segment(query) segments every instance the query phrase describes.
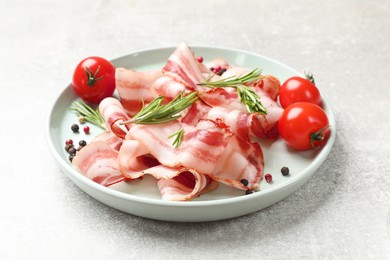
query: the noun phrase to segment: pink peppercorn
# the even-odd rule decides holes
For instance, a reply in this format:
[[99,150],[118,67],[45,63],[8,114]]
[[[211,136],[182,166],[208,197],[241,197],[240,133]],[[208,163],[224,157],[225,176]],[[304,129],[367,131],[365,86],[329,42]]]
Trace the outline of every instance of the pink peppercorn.
[[272,181],[272,175],[268,173],[266,174],[264,175],[266,176],[264,176],[267,183],[273,182]]
[[90,127],[89,126],[85,126],[83,129],[83,130],[85,134],[89,134],[90,130]]
[[67,139],[65,143],[67,145],[72,145],[73,144],[73,140],[71,139]]
[[221,66],[220,65],[216,65],[218,66],[213,67],[212,72],[215,73],[219,72],[221,70]]
[[199,63],[202,63],[204,59],[202,58],[204,57],[200,56],[196,58]]

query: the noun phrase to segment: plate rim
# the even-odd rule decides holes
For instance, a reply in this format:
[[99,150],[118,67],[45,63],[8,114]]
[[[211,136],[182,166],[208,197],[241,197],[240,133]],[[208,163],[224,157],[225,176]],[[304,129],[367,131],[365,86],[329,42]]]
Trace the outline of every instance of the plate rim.
[[[79,172],[70,164],[66,162],[62,155],[58,153],[51,138],[51,127],[52,115],[58,102],[59,102],[61,97],[72,87],[70,82],[60,93],[51,104],[47,116],[45,134],[46,142],[52,155],[61,166],[66,175],[70,174],[79,181],[100,192],[105,193],[111,196],[143,204],[170,207],[205,207],[239,203],[239,202],[257,200],[263,197],[284,189],[288,189],[292,187],[303,178],[307,177],[309,173],[314,174],[316,169],[325,161],[331,150],[334,144],[336,136],[336,123],[333,109],[325,95],[321,92],[323,102],[331,127],[331,134],[326,144],[318,153],[306,168],[297,175],[290,179],[276,186],[265,189],[249,195],[211,200],[199,201],[166,201],[161,199],[147,198],[112,189],[101,185],[91,180]],[[246,55],[253,56],[266,60],[278,65],[286,68],[300,76],[304,76],[291,67],[279,61],[264,55],[253,52],[235,48],[225,47],[218,47],[210,45],[190,45],[190,48],[195,51],[196,50],[206,49],[211,50],[226,51],[234,53],[242,53]],[[135,54],[166,51],[173,51],[178,46],[163,46],[163,47],[136,49],[124,55],[109,59],[113,63],[117,62],[121,59],[125,59]]]

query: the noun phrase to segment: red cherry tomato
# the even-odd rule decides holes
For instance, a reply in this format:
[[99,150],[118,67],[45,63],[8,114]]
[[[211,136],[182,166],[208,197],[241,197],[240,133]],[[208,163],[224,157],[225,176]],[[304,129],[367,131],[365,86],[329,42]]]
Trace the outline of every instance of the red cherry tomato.
[[115,90],[115,68],[112,63],[105,59],[100,57],[88,57],[80,62],[77,66],[74,72],[73,77],[72,83],[73,89],[77,95],[85,101],[91,103],[98,104],[102,100],[107,97],[112,96]]
[[290,105],[297,102],[308,102],[313,103],[321,107],[321,96],[319,91],[317,87],[311,82],[307,79],[298,76],[294,76],[286,80],[282,85],[280,89],[279,96],[279,101],[282,107],[286,108]]
[[322,108],[312,103],[304,102],[299,102],[291,105],[284,110],[279,120],[278,125],[280,136],[289,146],[298,150],[318,149],[326,143],[330,133],[328,117]]

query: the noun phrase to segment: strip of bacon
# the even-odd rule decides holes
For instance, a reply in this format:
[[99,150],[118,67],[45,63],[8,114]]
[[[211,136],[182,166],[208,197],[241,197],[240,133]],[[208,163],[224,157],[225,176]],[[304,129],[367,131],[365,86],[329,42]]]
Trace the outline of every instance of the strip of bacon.
[[210,73],[210,70],[196,59],[193,52],[188,45],[183,41],[177,48],[170,56],[166,64],[163,69],[164,74],[171,77],[176,81],[184,85],[191,90],[195,89],[197,84],[203,82],[205,79],[204,73]]
[[127,178],[131,179],[135,179],[144,176],[144,171],[152,167],[161,164],[157,160],[150,156],[147,148],[142,145],[143,144],[136,140],[124,140],[118,155],[118,159],[119,169],[123,175]]
[[[200,120],[196,127],[185,125],[177,121],[159,125],[136,125],[132,126],[129,132],[129,136],[140,142],[144,148],[162,164],[169,167],[177,167],[182,166],[206,174],[212,173],[219,158],[224,151],[232,134],[222,125],[210,120]],[[173,139],[168,137],[181,129],[184,129],[184,136],[181,145],[177,148],[172,145]]]
[[[259,82],[248,86],[256,92],[262,104],[267,109],[267,114],[255,113],[252,114],[248,113],[245,104],[241,103],[237,95],[237,91],[232,88],[209,88],[198,85],[198,96],[207,104],[213,108],[206,117],[213,120],[220,118],[230,127],[233,132],[246,140],[252,140],[253,137],[260,138],[268,138],[275,139],[278,135],[278,121],[283,111],[283,109],[277,104],[275,100],[279,91],[280,85],[279,81],[272,76],[267,76]],[[249,72],[246,68],[236,67],[228,70],[220,77],[223,78],[244,75]],[[269,93],[273,94],[271,97]]]
[[151,87],[156,80],[162,76],[162,71],[158,70],[150,72],[140,72],[129,69],[117,68],[115,77],[116,79],[116,88],[119,94],[121,102],[126,112],[130,116],[134,116],[142,107],[143,102],[148,103],[158,96],[158,95]]
[[122,144],[123,139],[119,137],[110,131],[105,131],[95,137],[91,142],[102,141],[106,143],[115,150],[118,152]]
[[[279,93],[281,85],[279,80],[275,77],[272,75],[265,75],[263,78],[258,81],[251,84],[250,85],[250,86],[259,88],[263,90],[269,97],[275,101],[277,100],[277,97]],[[250,72],[251,71],[246,68],[240,67],[231,67],[226,71],[224,72],[220,78],[221,79],[227,78],[230,77],[241,76],[246,74]]]
[[[159,189],[163,200],[178,201],[184,201],[191,200],[195,198],[208,191],[210,191],[216,188],[218,184],[209,177],[205,175],[199,173],[193,170],[184,168],[177,169],[169,169],[171,172],[171,176],[168,178],[160,178],[157,183]],[[146,173],[152,174],[155,176],[156,174],[161,175],[159,171],[162,166],[156,167],[146,171]],[[172,175],[176,175],[173,178]]]
[[120,170],[125,177],[129,179],[134,179],[139,178],[147,174],[151,175],[159,181],[157,183],[163,200],[176,200],[174,201],[190,200],[201,195],[204,192],[215,188],[216,186],[207,175],[200,174],[194,170],[182,167],[168,167],[160,164],[155,158],[148,154],[148,150],[139,142],[136,140],[125,140],[119,153],[118,161]]
[[78,152],[72,161],[73,166],[87,177],[92,180],[102,185],[107,186],[123,181],[125,178],[121,173],[118,167],[117,156],[118,158],[118,152],[115,150],[108,144],[102,141],[98,141],[90,143]]
[[119,101],[118,99],[110,97],[109,97],[102,100],[99,105],[99,110],[106,123],[107,129],[109,129],[116,135],[121,138],[124,138],[127,133],[128,129],[128,126],[120,126],[119,123],[125,121],[129,120],[129,118],[126,113],[122,105]]
[[253,114],[242,112],[238,110],[231,110],[220,107],[213,107],[209,112],[207,116],[208,119],[214,120],[217,118],[221,119],[229,128],[232,132],[247,141],[254,142],[256,138],[265,138],[272,139],[277,138],[279,134],[278,129],[278,121],[281,114],[283,110],[281,108],[272,106],[267,108],[268,115],[263,115],[259,113]]
[[153,83],[152,87],[158,94],[159,95],[163,96],[169,100],[171,100],[181,93],[185,93],[185,94],[190,92],[190,90],[186,88],[186,86],[176,81],[170,77],[166,76],[163,76],[159,78]]
[[257,87],[261,89],[266,93],[267,93],[269,97],[275,101],[277,101],[277,97],[278,97],[281,85],[279,79],[271,75],[266,75],[264,78],[257,82],[253,85],[255,88]]
[[211,107],[206,104],[201,100],[197,100],[197,101],[193,103],[191,107],[186,111],[187,113],[181,118],[181,122],[190,125],[194,126],[198,124],[199,120],[206,117],[206,116],[211,108]]
[[[227,147],[217,164],[214,173],[208,176],[217,181],[239,189],[247,190],[245,189],[253,190],[257,188],[258,184],[262,177],[264,168],[264,159],[262,150],[258,143],[250,143],[235,135],[231,138]],[[240,181],[244,179],[248,181],[248,185],[246,186]]]

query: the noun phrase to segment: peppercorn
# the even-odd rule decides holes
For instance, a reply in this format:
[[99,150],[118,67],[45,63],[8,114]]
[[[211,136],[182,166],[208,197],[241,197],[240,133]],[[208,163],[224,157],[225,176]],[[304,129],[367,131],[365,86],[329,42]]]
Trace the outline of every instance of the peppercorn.
[[264,176],[267,183],[273,182],[272,181],[272,175],[268,173],[266,174],[264,175],[266,176]]
[[248,186],[249,183],[247,179],[241,179],[240,181],[244,186]]
[[66,145],[71,144],[73,144],[73,140],[71,139],[67,139],[65,143]]
[[214,73],[218,73],[221,69],[221,67],[222,66],[218,65],[217,66],[212,68],[212,72]]
[[79,143],[80,146],[83,147],[87,145],[85,144],[87,144],[85,140],[80,140]]
[[74,145],[72,144],[67,144],[65,147],[65,149],[68,153],[70,149],[74,147]]
[[71,127],[71,130],[75,133],[77,133],[79,130],[79,126],[77,124],[73,124]]
[[245,193],[246,195],[254,193],[253,192],[253,191],[248,189],[248,190],[245,191]]
[[80,124],[84,124],[86,121],[85,117],[84,116],[80,116],[79,115],[78,120]]
[[70,148],[68,152],[69,152],[70,155],[75,155],[77,151],[73,146],[72,148]]
[[200,63],[202,63],[204,59],[202,58],[204,57],[200,56],[195,59]]
[[216,74],[216,75],[220,76],[225,72],[226,72],[227,69],[225,68],[223,68],[219,70]]
[[70,161],[72,162],[72,161],[75,156],[76,155],[70,155],[69,158]]
[[281,172],[283,176],[285,176],[289,175],[289,168],[284,166],[284,167],[281,168]]
[[90,127],[89,126],[85,126],[83,129],[83,130],[85,134],[89,134],[90,130]]

